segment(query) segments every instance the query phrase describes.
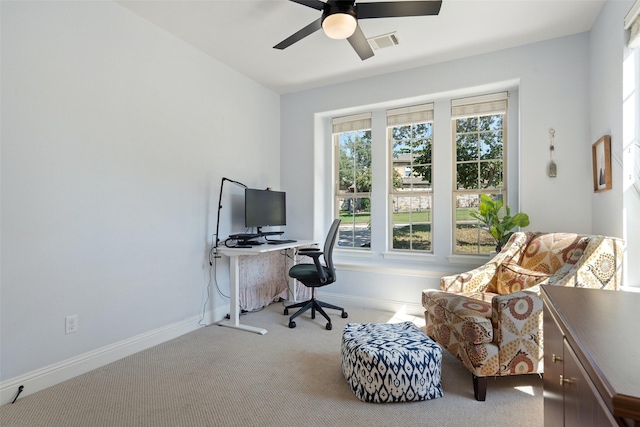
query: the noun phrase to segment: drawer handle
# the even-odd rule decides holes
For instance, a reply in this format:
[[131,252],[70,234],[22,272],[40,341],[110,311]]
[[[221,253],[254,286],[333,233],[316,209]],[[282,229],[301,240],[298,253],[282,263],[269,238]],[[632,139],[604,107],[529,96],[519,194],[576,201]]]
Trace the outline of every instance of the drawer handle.
[[563,377],[565,376],[561,375],[559,377],[559,382],[561,386],[565,384],[571,384],[572,382],[572,380]]
[[553,363],[562,362],[563,360],[564,359],[560,356],[555,355],[557,354],[552,354],[552,361]]

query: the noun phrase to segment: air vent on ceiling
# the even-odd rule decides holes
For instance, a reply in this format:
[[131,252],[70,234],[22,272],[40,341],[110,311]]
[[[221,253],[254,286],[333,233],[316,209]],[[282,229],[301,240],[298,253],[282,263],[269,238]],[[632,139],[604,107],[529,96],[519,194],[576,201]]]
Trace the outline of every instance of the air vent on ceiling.
[[374,37],[368,39],[369,43],[374,50],[377,50],[397,45],[400,44],[396,32],[390,33]]

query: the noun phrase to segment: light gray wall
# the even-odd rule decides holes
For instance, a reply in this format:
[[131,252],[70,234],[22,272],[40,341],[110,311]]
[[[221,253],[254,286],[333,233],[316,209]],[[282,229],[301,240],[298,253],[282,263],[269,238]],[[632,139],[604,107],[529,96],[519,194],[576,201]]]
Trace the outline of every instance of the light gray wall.
[[[1,2],[2,59],[1,270],[1,380],[6,380],[170,324],[197,317],[202,310],[209,274],[208,251],[215,231],[216,209],[221,177],[225,176],[250,186],[279,188],[280,97],[272,92],[112,2]],[[226,184],[220,235],[224,237],[243,224],[231,223],[231,207],[242,195],[240,187]],[[79,315],[79,333],[64,335],[65,315]],[[229,304],[212,289],[208,311]],[[228,294],[228,276],[221,261],[218,280],[223,291]]]
[[[519,88],[520,123],[517,138],[520,144],[520,209],[530,215],[531,223],[527,230],[591,233],[591,205],[592,192],[590,147],[585,147],[585,141],[591,141],[589,119],[589,35],[584,33],[576,35],[463,59],[282,96],[282,182],[290,200],[297,200],[297,221],[292,226],[298,234],[319,236],[327,226],[330,212],[323,204],[331,181],[330,174],[322,160],[327,156],[327,130],[320,118],[328,112],[345,113],[396,102],[412,105],[417,100],[439,99],[516,83]],[[422,263],[411,265],[405,263],[394,269],[393,262],[386,263],[388,270],[385,275],[379,254],[373,254],[372,261],[363,260],[364,268],[341,267],[339,283],[328,290],[337,298],[353,301],[367,300],[371,295],[395,302],[419,305],[421,289],[438,286],[440,274],[447,270],[463,271],[467,267],[439,262],[427,267]],[[556,147],[554,158],[558,166],[558,178],[549,178],[546,173],[549,156],[549,128],[554,128]]]
[[[631,142],[623,139],[623,62],[629,53],[625,51],[626,35],[623,26],[624,18],[634,4],[632,0],[606,2],[590,33],[590,68],[591,72],[590,87],[590,121],[591,127],[590,140],[585,142],[585,149],[604,135],[611,135],[612,173],[612,190],[592,194],[591,207],[593,214],[593,233],[624,237],[627,243],[627,260],[633,260],[626,263],[626,284],[632,286],[640,286],[640,264],[632,261],[640,259],[640,197],[630,184],[628,175],[623,173],[623,159],[625,155],[624,146]],[[640,119],[636,109],[635,122],[636,130]],[[640,88],[636,88],[636,96],[640,96]]]

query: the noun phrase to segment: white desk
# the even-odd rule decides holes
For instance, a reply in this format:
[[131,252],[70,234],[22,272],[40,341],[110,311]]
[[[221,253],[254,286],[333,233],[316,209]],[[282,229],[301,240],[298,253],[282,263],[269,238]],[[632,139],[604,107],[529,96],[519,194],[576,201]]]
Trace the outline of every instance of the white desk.
[[[255,256],[264,253],[275,251],[287,250],[293,255],[295,248],[309,246],[316,244],[316,242],[309,240],[299,240],[293,243],[276,244],[264,244],[247,248],[229,248],[224,246],[217,248],[220,253],[230,258],[230,319],[220,322],[219,325],[261,334],[267,334],[267,329],[241,324],[239,318],[240,314],[239,301],[240,284],[239,283],[239,256]],[[289,278],[289,293],[295,297],[296,287],[295,279]],[[291,258],[295,261],[295,257],[291,256]]]

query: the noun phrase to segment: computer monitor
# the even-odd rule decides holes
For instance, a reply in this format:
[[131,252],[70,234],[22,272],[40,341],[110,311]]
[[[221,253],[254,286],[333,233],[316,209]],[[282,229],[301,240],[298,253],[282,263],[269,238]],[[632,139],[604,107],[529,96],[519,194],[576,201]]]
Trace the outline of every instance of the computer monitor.
[[245,191],[245,227],[257,227],[257,232],[261,233],[261,227],[272,226],[281,226],[286,225],[286,193],[279,191],[252,189],[248,188]]

